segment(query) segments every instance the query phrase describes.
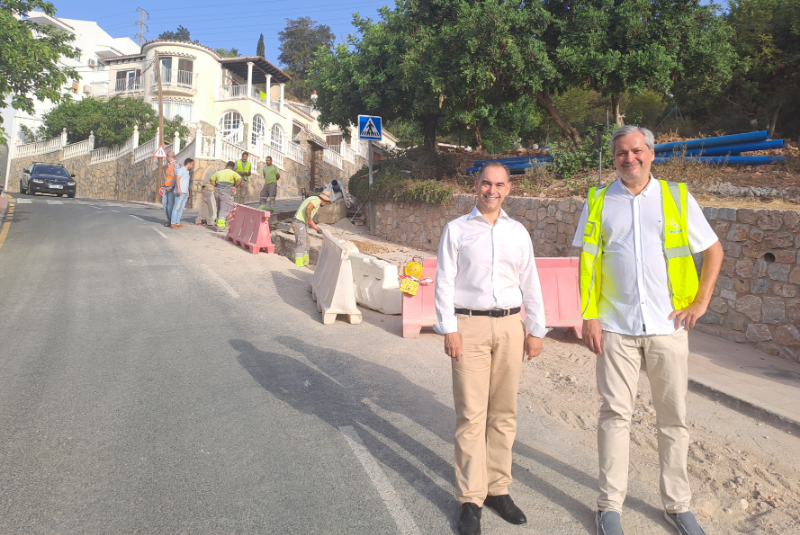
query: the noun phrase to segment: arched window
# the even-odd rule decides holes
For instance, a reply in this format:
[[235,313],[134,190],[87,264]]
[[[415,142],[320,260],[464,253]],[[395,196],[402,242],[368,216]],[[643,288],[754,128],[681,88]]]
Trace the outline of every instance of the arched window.
[[262,137],[266,139],[266,128],[264,120],[261,115],[254,115],[252,125],[251,141],[251,145],[256,146],[258,138]]
[[271,130],[271,147],[276,150],[283,152],[284,151],[283,144],[284,137],[282,129],[279,124],[275,123]]
[[242,143],[243,118],[237,111],[228,111],[221,116],[218,123],[218,127],[222,133],[223,139],[232,143]]

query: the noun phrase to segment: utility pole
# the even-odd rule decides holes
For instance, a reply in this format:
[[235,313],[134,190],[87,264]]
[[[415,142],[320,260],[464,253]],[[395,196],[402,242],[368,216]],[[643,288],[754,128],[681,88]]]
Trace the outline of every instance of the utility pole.
[[[158,128],[159,141],[158,142],[160,147],[164,147],[164,128],[163,105],[162,82],[160,73],[161,69],[159,52],[155,51],[155,63],[154,67],[156,72],[158,91],[159,130]],[[164,183],[164,175],[163,158],[159,158],[159,164],[158,173],[159,185]]]
[[149,29],[145,22],[147,20],[149,20],[149,13],[141,7],[137,7],[136,11],[140,13],[140,20],[134,24],[139,26],[139,32],[133,37],[137,38],[140,46],[144,44],[146,40],[145,34]]

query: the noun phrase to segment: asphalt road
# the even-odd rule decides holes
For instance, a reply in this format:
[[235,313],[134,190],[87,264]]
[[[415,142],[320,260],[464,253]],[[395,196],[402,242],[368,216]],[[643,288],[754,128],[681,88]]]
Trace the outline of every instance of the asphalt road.
[[[250,255],[203,228],[166,229],[162,210],[142,205],[36,196],[31,202],[16,203],[0,261],[0,534],[96,533],[197,534],[430,534],[453,533],[458,506],[452,494],[453,416],[449,364],[441,349],[441,338],[431,333],[404,341],[399,318],[365,311],[363,324],[323,326],[307,288],[311,272],[275,255]],[[594,532],[593,506],[596,495],[596,459],[588,447],[555,423],[521,412],[511,493],[531,519],[526,527],[510,526],[489,511],[484,511],[484,534],[582,534]],[[668,533],[661,518],[660,501],[653,489],[632,480],[625,529],[637,534]]]

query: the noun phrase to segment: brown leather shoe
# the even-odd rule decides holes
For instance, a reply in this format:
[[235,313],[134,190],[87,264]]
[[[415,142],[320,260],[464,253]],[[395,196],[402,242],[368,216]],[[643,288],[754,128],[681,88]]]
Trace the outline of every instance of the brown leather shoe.
[[176,225],[172,225],[171,228],[185,228],[185,226],[181,224],[174,224]]

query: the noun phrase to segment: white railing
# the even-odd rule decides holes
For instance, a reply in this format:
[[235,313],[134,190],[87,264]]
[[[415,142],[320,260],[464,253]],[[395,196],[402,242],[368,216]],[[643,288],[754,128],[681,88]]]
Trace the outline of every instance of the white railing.
[[220,99],[247,98],[247,85],[233,85],[231,86],[224,86],[220,87]]
[[230,161],[234,161],[234,162],[240,158],[243,151],[242,147],[236,144],[227,141],[223,139],[220,142],[221,150],[219,155],[216,155],[217,158],[226,162]]
[[305,156],[306,150],[299,145],[291,142],[289,142],[287,147],[287,151],[286,156],[290,159],[301,164],[303,164],[305,160]]
[[134,149],[134,163],[138,163],[147,159],[153,156],[156,151],[158,147],[158,133],[155,137],[138,147]]
[[268,145],[263,147],[262,151],[263,153],[263,160],[266,161],[266,157],[271,157],[275,165],[279,168],[283,170],[285,169],[284,165],[284,161],[285,155],[284,153]]
[[90,165],[93,165],[116,160],[134,151],[138,142],[138,132],[136,132],[122,145],[108,148],[108,147],[97,149],[91,152],[91,156]]
[[195,138],[182,149],[176,156],[176,160],[182,165],[186,158],[196,158],[195,152],[196,142],[197,138]]
[[274,99],[270,101],[270,108],[271,108],[277,112],[280,113],[280,102]]
[[215,143],[216,141],[214,137],[205,136],[200,133],[196,136],[195,143],[195,158],[202,159],[214,159],[215,147]]
[[93,82],[91,85],[92,92],[91,95],[93,97],[103,97],[108,96],[109,92],[108,87],[108,82]]
[[137,77],[128,79],[119,79],[114,81],[109,89],[110,82],[92,82],[92,97],[104,97],[118,95],[138,93],[144,90],[141,76]]
[[64,136],[58,136],[46,141],[39,142],[16,146],[14,153],[14,157],[21,158],[60,151],[64,146]]
[[[171,70],[161,69],[161,81],[162,87],[175,87],[184,89],[197,90],[197,78],[199,77],[199,73],[194,73],[193,71],[175,70],[176,69]],[[152,86],[157,87],[158,81],[158,77],[156,73],[151,74],[151,80]]]
[[65,160],[89,154],[94,150],[94,136],[90,134],[90,137],[83,141],[66,146],[64,149],[63,159]]
[[347,161],[351,163],[355,163],[355,159],[357,154],[346,142],[342,141],[340,145],[340,149],[339,153],[345,161]]
[[351,149],[359,156],[365,159],[368,159],[368,149],[367,144],[362,141],[358,140],[351,140]]
[[329,149],[323,149],[323,161],[339,169],[343,169],[343,162],[341,156],[335,152]]

